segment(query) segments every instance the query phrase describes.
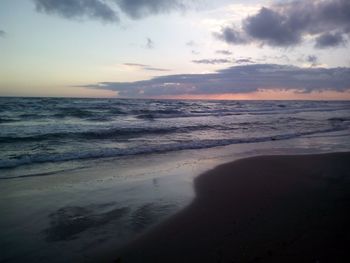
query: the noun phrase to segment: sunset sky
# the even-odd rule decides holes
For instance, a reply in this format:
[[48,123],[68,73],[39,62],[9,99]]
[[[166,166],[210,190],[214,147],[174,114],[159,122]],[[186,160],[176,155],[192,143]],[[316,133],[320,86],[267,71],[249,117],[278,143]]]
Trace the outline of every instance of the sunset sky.
[[349,50],[350,30],[350,0],[265,1],[219,0],[61,0],[1,0],[0,8],[0,96],[120,97],[143,98],[235,99],[350,99],[350,54]]

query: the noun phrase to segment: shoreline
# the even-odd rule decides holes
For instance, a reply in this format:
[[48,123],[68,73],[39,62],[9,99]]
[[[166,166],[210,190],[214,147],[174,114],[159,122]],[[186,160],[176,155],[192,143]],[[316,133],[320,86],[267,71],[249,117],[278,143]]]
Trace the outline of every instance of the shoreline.
[[350,259],[350,254],[346,252],[346,245],[350,237],[349,214],[346,210],[350,204],[349,192],[350,188],[350,152],[303,155],[260,156],[247,158],[220,165],[200,175],[194,181],[196,197],[190,205],[164,222],[158,225],[119,251],[115,251],[101,257],[105,262],[169,262],[339,262],[344,262]]

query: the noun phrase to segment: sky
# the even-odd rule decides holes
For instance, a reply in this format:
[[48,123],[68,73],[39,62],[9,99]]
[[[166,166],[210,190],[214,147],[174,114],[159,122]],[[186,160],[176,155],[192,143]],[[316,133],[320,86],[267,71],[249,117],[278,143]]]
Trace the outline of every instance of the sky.
[[208,99],[350,99],[350,0],[305,0],[301,1],[273,0],[260,1],[250,0],[215,0],[59,0],[0,0],[0,96],[114,97],[131,98]]

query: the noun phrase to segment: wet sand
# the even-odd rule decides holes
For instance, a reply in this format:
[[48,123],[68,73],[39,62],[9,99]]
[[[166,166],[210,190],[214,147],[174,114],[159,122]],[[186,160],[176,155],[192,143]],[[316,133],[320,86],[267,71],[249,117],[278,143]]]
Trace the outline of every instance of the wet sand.
[[350,153],[334,153],[332,154],[285,156],[265,156],[248,158],[221,165],[199,176],[195,181],[196,198],[188,207],[129,244],[120,251],[112,251],[111,255],[104,255],[99,259],[108,262],[249,262],[350,262],[349,246],[350,242]]

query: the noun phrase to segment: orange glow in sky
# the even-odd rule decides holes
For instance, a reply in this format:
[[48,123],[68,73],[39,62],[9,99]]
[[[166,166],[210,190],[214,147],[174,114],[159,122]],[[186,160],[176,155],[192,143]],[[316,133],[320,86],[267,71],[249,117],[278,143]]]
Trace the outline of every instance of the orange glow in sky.
[[305,93],[297,92],[294,90],[260,90],[260,91],[249,93],[240,93],[218,94],[199,94],[193,95],[191,94],[175,96],[162,96],[157,98],[180,99],[194,99],[233,100],[350,100],[350,91],[343,92],[329,91],[315,92]]

